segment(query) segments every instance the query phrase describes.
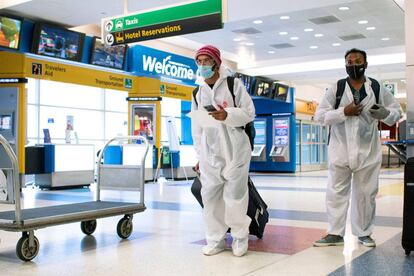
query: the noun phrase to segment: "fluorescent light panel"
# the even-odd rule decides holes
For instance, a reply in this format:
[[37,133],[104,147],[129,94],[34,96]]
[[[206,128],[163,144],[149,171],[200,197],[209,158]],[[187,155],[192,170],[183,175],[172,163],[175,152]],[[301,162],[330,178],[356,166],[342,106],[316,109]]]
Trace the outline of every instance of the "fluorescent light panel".
[[14,6],[28,2],[33,1],[31,0],[4,0],[0,1],[0,9],[8,8]]
[[[345,68],[344,58],[340,59],[336,59],[317,61],[298,63],[287,64],[271,66],[262,66],[259,68],[249,69],[245,67],[244,71],[248,74],[253,76],[264,75],[288,74],[293,73],[308,72],[329,70]],[[405,53],[397,53],[395,54],[391,54],[371,56],[368,57],[369,65],[373,66],[391,64],[398,64],[406,62],[406,57]],[[249,64],[245,64],[248,66]]]

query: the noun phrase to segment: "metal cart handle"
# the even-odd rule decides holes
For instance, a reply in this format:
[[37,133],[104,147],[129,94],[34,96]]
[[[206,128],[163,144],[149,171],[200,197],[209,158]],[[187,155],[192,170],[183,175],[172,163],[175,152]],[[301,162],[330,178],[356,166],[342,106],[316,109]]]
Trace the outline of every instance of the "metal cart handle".
[[2,145],[12,164],[12,171],[13,183],[15,206],[15,220],[16,224],[22,224],[21,215],[20,190],[19,169],[18,160],[16,155],[9,142],[0,134],[0,144]]
[[104,146],[99,154],[97,162],[97,180],[96,197],[96,201],[100,201],[100,167],[104,153],[106,149],[111,143],[115,141],[135,140],[139,140],[145,143],[145,152],[141,160],[141,181],[140,194],[141,202],[143,202],[144,198],[144,188],[145,176],[144,178],[145,162],[146,158],[149,148],[149,144],[147,140],[144,136],[120,136],[110,139]]

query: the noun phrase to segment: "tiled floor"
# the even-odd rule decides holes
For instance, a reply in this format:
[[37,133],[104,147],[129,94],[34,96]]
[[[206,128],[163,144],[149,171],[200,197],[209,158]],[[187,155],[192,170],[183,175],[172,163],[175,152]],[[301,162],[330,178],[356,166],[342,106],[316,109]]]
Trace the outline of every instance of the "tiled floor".
[[[270,220],[262,241],[250,236],[250,249],[247,255],[241,258],[234,257],[229,249],[222,253],[211,257],[203,256],[200,251],[204,241],[203,223],[201,209],[190,192],[190,182],[181,181],[146,184],[145,199],[147,210],[134,216],[134,230],[129,240],[121,240],[116,233],[116,225],[120,217],[114,217],[98,220],[98,227],[93,235],[87,237],[80,231],[79,222],[41,229],[34,231],[40,242],[40,253],[33,261],[24,263],[15,256],[15,246],[21,234],[12,232],[0,231],[0,275],[210,275],[405,275],[414,275],[414,256],[406,257],[401,246],[402,204],[402,192],[403,174],[401,169],[390,169],[381,171],[379,193],[377,199],[377,212],[376,225],[373,236],[377,240],[378,248],[370,249],[359,245],[354,237],[347,231],[344,247],[312,248],[313,241],[324,235],[327,224],[325,208],[326,171],[293,174],[283,174],[271,175],[253,174],[252,178],[265,201],[269,206]],[[44,191],[34,188],[26,188],[24,192],[24,204],[25,208],[89,201],[93,199],[93,188],[72,190]],[[103,200],[129,201],[138,199],[139,192],[115,191],[103,191]],[[13,206],[2,204],[0,210],[10,210]],[[230,236],[227,241],[229,247],[231,242]]]

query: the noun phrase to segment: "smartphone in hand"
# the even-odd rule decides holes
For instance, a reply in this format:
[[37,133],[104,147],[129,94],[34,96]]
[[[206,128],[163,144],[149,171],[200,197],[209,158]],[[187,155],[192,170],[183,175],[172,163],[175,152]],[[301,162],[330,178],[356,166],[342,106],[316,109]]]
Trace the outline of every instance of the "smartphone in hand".
[[218,110],[212,105],[206,105],[208,106],[204,106],[204,110],[205,109],[210,112],[213,112]]
[[371,109],[375,110],[379,109],[379,106],[375,104],[369,109]]

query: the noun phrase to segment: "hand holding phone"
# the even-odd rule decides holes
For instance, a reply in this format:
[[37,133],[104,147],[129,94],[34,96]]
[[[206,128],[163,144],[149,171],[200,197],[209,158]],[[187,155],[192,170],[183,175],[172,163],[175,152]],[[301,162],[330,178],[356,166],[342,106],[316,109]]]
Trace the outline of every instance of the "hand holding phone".
[[375,110],[379,109],[379,106],[375,104],[369,109],[371,109]]
[[213,112],[218,110],[212,105],[206,105],[208,106],[204,106],[204,110],[205,109],[209,112]]

